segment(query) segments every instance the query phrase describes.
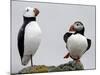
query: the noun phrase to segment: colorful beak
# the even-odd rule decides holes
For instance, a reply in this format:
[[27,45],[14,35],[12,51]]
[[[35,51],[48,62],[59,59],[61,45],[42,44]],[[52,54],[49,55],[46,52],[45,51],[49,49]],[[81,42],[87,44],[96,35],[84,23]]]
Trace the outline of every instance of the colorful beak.
[[71,31],[75,31],[74,25],[71,25],[70,29],[68,30]]

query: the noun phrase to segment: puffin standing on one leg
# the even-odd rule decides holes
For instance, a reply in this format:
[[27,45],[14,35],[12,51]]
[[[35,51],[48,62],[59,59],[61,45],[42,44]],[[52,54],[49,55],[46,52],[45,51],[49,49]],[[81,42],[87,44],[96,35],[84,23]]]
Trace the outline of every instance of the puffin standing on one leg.
[[37,22],[36,21],[36,17],[39,13],[39,10],[36,8],[27,7],[25,11],[23,16],[24,22],[20,30],[19,29],[18,38],[18,48],[21,59],[22,65],[27,65],[30,59],[31,61],[31,66],[33,66],[32,57],[32,55],[33,57],[36,52],[40,44],[41,38],[41,30]]
[[80,59],[83,54],[90,48],[91,44],[91,40],[86,38],[84,35],[85,28],[84,27],[82,22],[78,21],[77,21],[70,27],[69,32],[65,33],[65,34],[63,38],[66,44],[66,48],[70,51],[69,52],[64,58],[68,58],[69,56],[74,60],[77,62],[80,62]]

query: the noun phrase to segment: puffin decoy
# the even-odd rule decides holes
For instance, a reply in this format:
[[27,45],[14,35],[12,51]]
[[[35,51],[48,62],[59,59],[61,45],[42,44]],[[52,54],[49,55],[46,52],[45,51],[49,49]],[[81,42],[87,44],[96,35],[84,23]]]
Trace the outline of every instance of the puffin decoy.
[[27,65],[30,60],[31,60],[31,66],[33,66],[32,56],[34,56],[34,55],[38,49],[39,46],[41,41],[41,33],[42,33],[40,28],[37,22],[36,23],[36,18],[39,13],[39,10],[36,8],[27,7],[25,10],[23,17],[23,23],[19,31],[17,41],[18,39],[17,45],[18,43],[18,49],[20,56],[22,65],[25,65],[23,66]]
[[69,32],[65,33],[63,37],[64,40],[66,44],[66,48],[67,48],[69,52],[63,57],[66,58],[70,57],[77,62],[80,62],[80,59],[83,54],[87,51],[88,51],[91,45],[91,40],[85,37],[84,34],[85,29],[83,23],[79,21],[75,21],[77,22],[74,22],[73,26],[72,24],[70,28],[69,27]]

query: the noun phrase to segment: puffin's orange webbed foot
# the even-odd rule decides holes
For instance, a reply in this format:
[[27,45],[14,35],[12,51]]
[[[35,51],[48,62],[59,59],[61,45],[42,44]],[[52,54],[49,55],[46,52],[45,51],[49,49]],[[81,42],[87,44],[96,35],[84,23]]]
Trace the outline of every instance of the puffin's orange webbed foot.
[[68,53],[68,54],[64,56],[64,58],[68,58],[70,55],[70,53]]

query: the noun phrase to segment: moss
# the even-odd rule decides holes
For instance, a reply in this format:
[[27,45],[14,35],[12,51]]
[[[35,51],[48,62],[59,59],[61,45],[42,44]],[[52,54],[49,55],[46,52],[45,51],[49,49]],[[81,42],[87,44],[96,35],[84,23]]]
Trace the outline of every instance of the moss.
[[70,61],[70,62],[63,64],[60,65],[50,71],[51,72],[52,72],[56,71],[54,72],[59,71],[72,71],[79,70],[83,70],[84,68],[81,62],[79,63],[74,62],[76,61]]
[[48,72],[48,67],[44,65],[37,65],[36,67],[36,65],[32,67],[28,67],[23,69],[18,73],[22,73],[20,74],[25,73],[23,74],[28,73],[42,73],[40,72],[44,73],[42,72]]
[[48,72],[48,67],[44,65],[38,65],[40,66],[35,66],[32,71],[37,73],[38,71],[38,73],[41,72],[39,73],[44,72]]

